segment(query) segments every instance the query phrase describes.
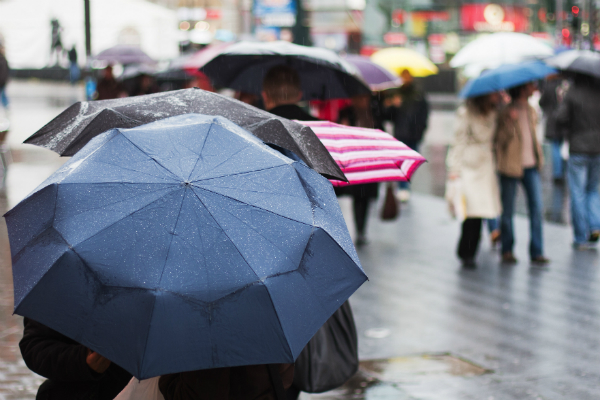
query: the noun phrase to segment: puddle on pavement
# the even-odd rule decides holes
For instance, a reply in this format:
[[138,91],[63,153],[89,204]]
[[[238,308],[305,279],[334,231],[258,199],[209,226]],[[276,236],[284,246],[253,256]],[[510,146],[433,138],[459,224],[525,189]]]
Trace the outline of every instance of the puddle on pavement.
[[361,361],[358,373],[348,382],[340,388],[326,393],[310,396],[310,400],[346,400],[350,399],[357,400],[411,400],[415,398],[402,389],[403,384],[409,384],[430,379],[442,379],[456,377],[473,377],[493,372],[492,371],[450,354],[426,354],[388,359]]

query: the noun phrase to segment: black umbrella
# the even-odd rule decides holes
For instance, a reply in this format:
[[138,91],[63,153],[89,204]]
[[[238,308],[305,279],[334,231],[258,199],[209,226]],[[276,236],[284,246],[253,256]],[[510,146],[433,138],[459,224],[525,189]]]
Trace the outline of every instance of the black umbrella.
[[558,55],[546,60],[546,63],[561,70],[579,73],[595,77],[600,79],[600,54],[587,50],[572,50],[563,52]]
[[138,47],[131,45],[116,45],[101,52],[94,57],[95,60],[105,61],[109,63],[117,63],[125,65],[130,64],[135,64],[154,63],[156,62]]
[[72,156],[94,137],[112,128],[130,128],[177,115],[192,113],[221,116],[246,129],[265,142],[277,145],[293,152],[315,170],[330,179],[347,180],[327,150],[311,129],[295,122],[274,115],[231,98],[194,88],[125,98],[75,103],[30,137],[24,142],[47,148],[64,156]]
[[277,65],[288,65],[299,73],[301,81],[304,100],[339,98],[347,98],[357,95],[372,93],[360,76],[359,72],[355,67],[333,52],[325,49],[298,45],[281,41],[279,42],[239,42],[228,47],[206,64],[201,69],[211,80],[215,86],[226,87],[240,91],[260,95],[262,91],[262,83],[264,76],[269,69]]

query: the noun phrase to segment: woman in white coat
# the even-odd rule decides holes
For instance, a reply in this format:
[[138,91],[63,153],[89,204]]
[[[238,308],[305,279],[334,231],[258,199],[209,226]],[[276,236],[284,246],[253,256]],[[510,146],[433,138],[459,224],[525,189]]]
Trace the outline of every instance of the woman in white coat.
[[500,101],[500,96],[496,93],[467,99],[466,104],[460,107],[457,113],[458,122],[454,138],[447,156],[448,179],[460,189],[465,206],[465,218],[462,224],[462,230],[457,252],[465,267],[475,267],[475,257],[480,240],[482,220],[497,218],[501,212],[501,204],[493,150],[493,143],[497,119],[497,107]]

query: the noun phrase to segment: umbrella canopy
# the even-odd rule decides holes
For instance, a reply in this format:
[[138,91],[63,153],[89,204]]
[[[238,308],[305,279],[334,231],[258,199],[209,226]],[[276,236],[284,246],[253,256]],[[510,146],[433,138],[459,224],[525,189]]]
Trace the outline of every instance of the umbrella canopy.
[[118,78],[123,81],[126,80],[136,78],[142,75],[154,75],[156,72],[156,68],[150,65],[144,64],[130,64],[125,67],[122,74]]
[[557,70],[548,66],[540,61],[534,61],[525,63],[508,65],[504,65],[492,70],[484,71],[480,77],[470,80],[461,91],[459,96],[463,98],[474,97],[495,92],[513,87],[529,82],[542,79],[549,75],[557,73]]
[[30,137],[25,142],[47,148],[60,154],[70,156],[74,154],[96,135],[113,128],[130,128],[169,117],[190,113],[222,116],[252,132],[256,136],[266,142],[278,145],[295,153],[312,168],[329,178],[346,180],[343,174],[324,146],[309,128],[224,96],[194,88],[126,98],[76,103]]
[[362,77],[368,84],[372,91],[380,91],[392,88],[399,87],[402,83],[401,79],[400,79],[387,69],[373,62],[367,57],[356,55],[349,55],[344,57],[344,59],[355,66],[359,71]]
[[408,181],[419,166],[426,161],[424,157],[390,135],[380,130],[346,126],[324,121],[297,121],[310,127],[316,134],[330,152],[348,179],[348,182],[331,181],[334,186],[339,186],[387,181]]
[[181,69],[192,75],[199,76],[206,76],[198,70],[203,67],[207,62],[211,60],[228,47],[232,45],[232,43],[220,43],[207,46],[207,47],[192,54],[178,58],[172,61],[168,69]]
[[526,34],[509,32],[499,32],[478,38],[468,44],[464,47],[454,56],[450,62],[451,67],[469,67],[478,73],[486,69],[495,68],[501,65],[518,63],[529,60],[541,59],[554,55],[553,51],[551,47],[541,40]]
[[215,86],[226,87],[260,96],[262,91],[262,84],[265,74],[273,67],[279,65],[288,65],[297,71],[300,77],[304,100],[339,98],[347,98],[358,95],[370,93],[370,89],[360,76],[356,68],[332,51],[320,48],[297,45],[279,40],[278,42],[240,42],[227,47],[201,69],[212,81]]
[[191,114],[174,117],[131,129],[113,129],[97,137],[5,216],[9,232],[13,265],[15,312],[46,325],[110,359],[140,379],[183,371],[243,365],[293,362],[316,331],[366,279],[330,183],[301,162],[292,161],[226,119]]
[[94,58],[95,60],[104,61],[110,64],[116,63],[125,65],[134,64],[154,63],[156,62],[137,46],[129,45],[116,45],[97,54]]
[[403,70],[408,70],[412,76],[419,77],[423,77],[438,73],[438,68],[427,58],[414,50],[405,48],[385,48],[387,49],[380,50],[372,54],[371,59],[374,63],[382,66],[387,69],[392,71],[398,75],[400,75]]
[[562,70],[579,73],[591,76],[596,78],[600,78],[600,54],[587,50],[571,50],[563,52],[556,56],[546,60],[547,64]]

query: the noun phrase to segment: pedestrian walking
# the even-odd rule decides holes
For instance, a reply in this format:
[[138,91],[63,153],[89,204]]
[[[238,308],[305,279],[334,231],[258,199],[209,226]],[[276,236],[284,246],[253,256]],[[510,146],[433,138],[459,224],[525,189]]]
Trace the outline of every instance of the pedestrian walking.
[[100,100],[113,99],[123,97],[127,97],[127,93],[125,89],[121,83],[116,80],[113,74],[113,67],[109,64],[103,71],[103,76],[98,82],[96,88],[97,97],[96,100]]
[[[384,113],[384,118],[394,123],[394,136],[401,141],[414,150],[418,152],[418,148],[428,124],[429,106],[424,94],[414,81],[413,75],[406,69],[401,72],[402,85],[398,90],[399,97],[395,97]],[[410,195],[408,182],[399,182],[400,189],[399,196],[401,201],[408,201]]]
[[9,101],[6,92],[6,86],[9,78],[10,68],[7,60],[5,56],[5,51],[4,47],[0,42],[0,102],[5,110],[8,110],[9,105]]
[[76,400],[81,399],[112,400],[128,383],[132,375],[106,358],[56,331],[29,318],[24,318],[24,333],[19,345],[24,361],[30,370],[48,379],[39,386],[36,398],[46,400]]
[[77,50],[74,44],[68,52],[68,56],[70,67],[69,66],[70,74],[70,82],[73,86],[80,78],[80,69],[78,63],[78,57]]
[[457,251],[458,256],[465,267],[475,267],[475,258],[481,235],[482,219],[495,219],[500,213],[501,208],[498,184],[495,167],[493,149],[493,143],[497,120],[497,106],[500,99],[498,93],[492,93],[467,99],[466,104],[458,109],[458,125],[447,157],[448,177],[450,181],[458,182],[464,198],[465,208],[465,218],[462,224],[461,233]]
[[514,241],[513,215],[517,184],[522,184],[526,194],[530,225],[530,238],[529,253],[531,262],[535,264],[545,264],[549,261],[543,253],[542,212],[542,198],[540,171],[544,161],[541,146],[536,133],[536,128],[538,119],[536,111],[528,102],[529,97],[535,92],[536,86],[531,82],[507,89],[511,101],[499,114],[495,139],[497,167],[500,176],[501,198],[502,204],[501,227],[502,261],[506,263],[516,263],[517,260],[513,253]]
[[544,82],[541,88],[541,96],[539,102],[540,107],[543,111],[545,119],[545,138],[551,143],[552,171],[552,177],[555,184],[563,184],[564,180],[565,164],[561,153],[561,149],[564,139],[562,127],[557,124],[557,110],[564,93],[564,89],[567,82],[564,78],[559,75],[550,75]]
[[[348,195],[352,197],[353,207],[353,214],[356,227],[356,238],[355,242],[358,247],[367,244],[366,228],[369,209],[371,202],[378,198],[379,187],[378,183],[369,183],[363,184],[344,186],[335,188],[336,195],[340,196],[344,195]],[[351,106],[342,109],[339,116],[338,123],[345,125],[374,129],[374,128],[381,129],[381,121],[377,121],[372,110],[372,100],[370,95],[362,95],[353,97]]]
[[560,125],[565,128],[570,153],[567,165],[568,183],[571,201],[571,211],[574,234],[573,248],[580,250],[588,249],[591,243],[597,243],[600,237],[600,196],[598,192],[598,186],[600,182],[600,83],[596,79],[586,75],[577,74],[572,85],[567,92],[557,112],[557,119]]

